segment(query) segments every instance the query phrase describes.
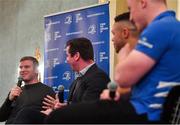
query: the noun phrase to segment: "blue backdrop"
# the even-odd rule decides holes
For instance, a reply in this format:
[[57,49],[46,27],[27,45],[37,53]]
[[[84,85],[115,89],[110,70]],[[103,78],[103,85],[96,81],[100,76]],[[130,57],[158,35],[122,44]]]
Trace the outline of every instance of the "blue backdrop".
[[101,5],[98,5],[71,11],[62,13],[59,13],[47,16],[44,17],[45,23],[45,39],[44,62],[44,83],[54,88],[56,91],[59,85],[65,85],[65,99],[67,99],[68,89],[75,77],[75,75],[66,60],[66,55],[65,48],[66,42],[70,39],[80,37],[85,37],[91,40],[93,45],[95,61],[99,67],[103,69],[108,75],[109,73],[109,33],[110,35],[109,28],[109,4],[105,4]]

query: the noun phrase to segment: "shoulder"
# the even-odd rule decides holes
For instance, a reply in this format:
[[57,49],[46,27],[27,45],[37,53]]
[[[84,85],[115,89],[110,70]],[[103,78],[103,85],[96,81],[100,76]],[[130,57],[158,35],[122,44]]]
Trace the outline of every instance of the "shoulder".
[[49,86],[44,83],[40,83],[41,88],[45,89],[46,90],[52,90],[53,91],[52,87]]
[[179,30],[180,24],[180,23],[176,18],[169,16],[171,17],[164,18],[160,20],[154,21],[148,25],[142,33],[141,35],[149,37],[154,37],[152,38],[156,37],[156,39],[159,38],[164,38],[164,39],[169,37],[171,33],[172,34],[173,32],[171,31]]
[[88,74],[86,74],[84,78],[84,83],[85,81],[88,85],[92,86],[96,85],[95,86],[97,85],[98,86],[105,86],[103,85],[107,86],[106,85],[110,80],[109,76],[101,69],[97,67],[92,71],[88,72]]
[[88,71],[87,75],[92,77],[96,77],[100,75],[102,75],[108,78],[108,76],[106,72],[104,71],[99,67],[95,64],[88,70]]

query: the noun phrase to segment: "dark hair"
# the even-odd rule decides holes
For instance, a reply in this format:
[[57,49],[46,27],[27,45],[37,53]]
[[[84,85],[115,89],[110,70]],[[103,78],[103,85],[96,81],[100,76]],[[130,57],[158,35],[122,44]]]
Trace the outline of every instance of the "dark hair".
[[88,60],[92,60],[90,59],[94,60],[93,46],[92,45],[90,40],[86,38],[80,37],[82,38],[75,38],[68,41],[67,40],[66,47],[69,46],[69,53],[72,55],[70,56],[74,56],[77,52],[79,52],[82,59],[86,61]]
[[129,17],[130,19],[130,13],[129,12],[125,12],[125,13],[118,15],[114,18],[115,23],[116,22],[123,21],[129,21],[130,23]]
[[21,62],[27,60],[28,60],[32,61],[34,66],[37,67],[39,66],[39,63],[36,58],[35,58],[31,56],[25,56],[21,58],[20,61]]
[[127,12],[123,13],[119,15],[117,15],[114,19],[115,22],[117,23],[121,21],[127,22],[126,23],[126,27],[128,27],[130,31],[133,36],[138,37],[139,35],[139,33],[134,23],[130,21],[130,12]]

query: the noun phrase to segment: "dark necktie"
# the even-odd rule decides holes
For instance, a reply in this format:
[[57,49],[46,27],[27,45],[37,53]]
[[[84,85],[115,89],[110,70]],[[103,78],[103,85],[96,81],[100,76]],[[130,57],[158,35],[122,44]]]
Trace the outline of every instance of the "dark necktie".
[[81,81],[81,78],[83,77],[77,77],[76,82],[75,80],[75,85],[73,93],[73,96],[78,89],[80,85]]

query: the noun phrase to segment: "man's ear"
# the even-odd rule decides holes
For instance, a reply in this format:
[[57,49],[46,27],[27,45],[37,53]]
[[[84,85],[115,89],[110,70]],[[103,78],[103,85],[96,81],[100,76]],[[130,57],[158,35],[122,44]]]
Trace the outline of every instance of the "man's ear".
[[80,58],[80,53],[78,52],[76,52],[75,56],[74,54],[74,58],[77,62]]
[[146,8],[147,4],[147,1],[145,0],[140,0],[140,3],[142,8]]
[[127,28],[123,28],[123,30],[122,35],[124,39],[127,39],[129,36],[129,29]]

